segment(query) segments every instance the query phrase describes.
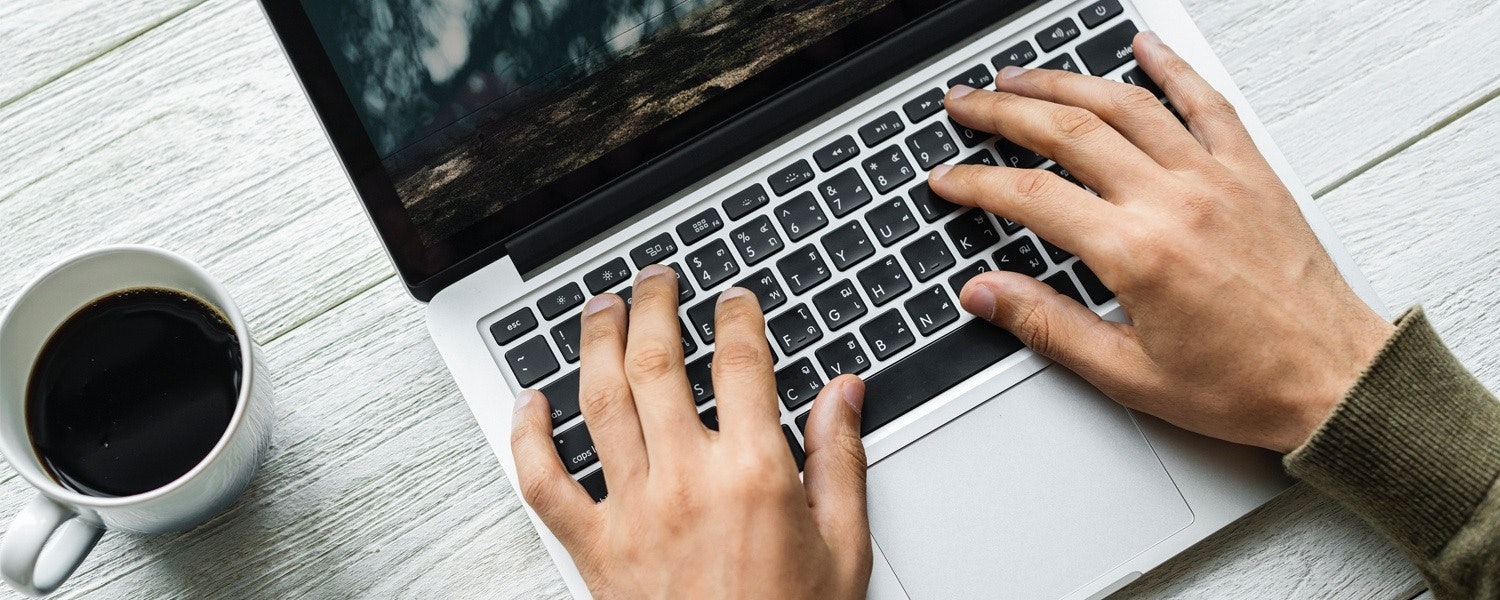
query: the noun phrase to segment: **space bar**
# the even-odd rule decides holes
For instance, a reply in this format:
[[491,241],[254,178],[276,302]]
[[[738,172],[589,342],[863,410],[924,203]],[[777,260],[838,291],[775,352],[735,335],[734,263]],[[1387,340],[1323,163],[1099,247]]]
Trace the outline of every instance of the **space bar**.
[[867,435],[1000,360],[1023,348],[1023,344],[1011,334],[985,321],[975,319],[867,379],[864,409],[862,413],[862,435]]

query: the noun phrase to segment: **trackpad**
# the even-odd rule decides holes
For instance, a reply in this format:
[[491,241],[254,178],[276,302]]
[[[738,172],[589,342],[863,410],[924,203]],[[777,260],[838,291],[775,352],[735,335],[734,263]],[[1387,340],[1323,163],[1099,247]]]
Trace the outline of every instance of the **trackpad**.
[[869,472],[869,501],[873,535],[906,592],[913,598],[997,597],[1054,598],[1063,596],[1192,523],[1192,514],[1128,412],[1068,371],[1054,365],[874,465]]

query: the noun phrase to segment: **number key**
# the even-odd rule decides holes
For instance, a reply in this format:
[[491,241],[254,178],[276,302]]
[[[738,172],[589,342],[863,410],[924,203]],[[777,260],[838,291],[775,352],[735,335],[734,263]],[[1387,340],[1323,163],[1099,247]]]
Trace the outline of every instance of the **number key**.
[[784,244],[768,217],[762,216],[749,222],[732,233],[731,239],[747,264],[754,265],[780,251]]
[[870,202],[873,197],[863,180],[855,169],[851,168],[829,178],[819,186],[819,190],[825,202],[836,217],[842,217]]
[[792,241],[797,241],[827,226],[828,219],[818,204],[811,191],[800,194],[791,200],[776,207],[774,213]]
[[958,144],[954,141],[941,121],[935,121],[904,139],[918,166],[927,171],[959,154]]
[[884,194],[911,180],[915,177],[915,172],[898,145],[892,145],[878,152],[874,155],[863,161],[864,170],[878,192]]
[[688,268],[701,289],[709,290],[725,280],[739,273],[740,268],[724,241],[716,240],[703,248],[686,256]]

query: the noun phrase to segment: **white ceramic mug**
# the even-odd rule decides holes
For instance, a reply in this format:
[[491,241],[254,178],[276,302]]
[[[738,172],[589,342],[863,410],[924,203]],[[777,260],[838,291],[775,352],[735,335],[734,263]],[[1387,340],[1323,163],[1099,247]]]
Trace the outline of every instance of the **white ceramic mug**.
[[[266,452],[274,419],[270,379],[261,351],[252,339],[243,318],[224,288],[198,266],[174,253],[142,246],[115,246],[88,251],[55,265],[22,291],[0,320],[0,453],[26,482],[40,494],[17,515],[0,542],[0,574],[16,591],[41,596],[58,588],[85,558],[106,528],[146,534],[186,530],[227,509],[248,485]],[[112,293],[144,287],[172,290],[196,297],[226,316],[240,344],[242,382],[233,416],[217,444],[193,469],[165,486],[140,494],[123,497],[95,497],[72,491],[50,477],[35,452],[24,417],[28,382],[34,362],[53,332],[76,311]]]

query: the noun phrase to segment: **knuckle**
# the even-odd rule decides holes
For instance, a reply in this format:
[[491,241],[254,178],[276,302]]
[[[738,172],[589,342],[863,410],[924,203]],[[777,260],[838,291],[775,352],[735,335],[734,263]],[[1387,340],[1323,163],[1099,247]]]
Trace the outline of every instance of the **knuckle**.
[[1047,171],[1039,169],[1028,169],[1016,172],[1013,187],[1014,193],[1017,199],[1025,203],[1036,203],[1050,197],[1053,174]]
[[580,406],[585,413],[589,421],[596,423],[616,421],[625,409],[624,394],[617,386],[604,386],[596,389],[589,390],[582,395]]
[[1017,321],[1016,334],[1029,348],[1045,356],[1052,356],[1051,327],[1049,315],[1040,302],[1033,302],[1022,308]]
[[1141,87],[1134,85],[1123,84],[1116,86],[1110,101],[1111,109],[1118,115],[1127,115],[1162,106],[1160,102],[1153,93]]
[[627,372],[632,378],[644,380],[653,380],[661,378],[671,373],[674,368],[682,368],[682,361],[678,356],[679,346],[651,342],[631,352],[626,364]]
[[540,515],[546,516],[550,514],[556,503],[556,489],[548,479],[534,477],[523,477],[520,482],[520,493],[527,503]]
[[1073,107],[1066,107],[1055,111],[1052,120],[1053,131],[1056,137],[1065,142],[1073,143],[1083,139],[1097,132],[1105,126],[1104,122],[1091,112],[1084,109]]
[[723,372],[755,370],[761,368],[769,362],[767,354],[768,350],[753,341],[737,340],[719,340],[714,357],[714,370]]

